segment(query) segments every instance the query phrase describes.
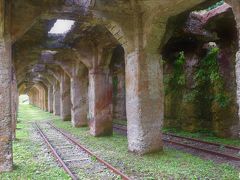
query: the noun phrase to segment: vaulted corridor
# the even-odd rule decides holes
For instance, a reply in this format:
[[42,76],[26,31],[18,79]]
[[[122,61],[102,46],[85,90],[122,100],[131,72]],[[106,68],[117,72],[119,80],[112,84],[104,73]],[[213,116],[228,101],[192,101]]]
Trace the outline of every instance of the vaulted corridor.
[[[16,178],[26,172],[30,179],[38,175],[37,171],[21,163],[29,158],[38,170],[43,163],[37,164],[32,159],[38,151],[42,151],[43,161],[48,163],[47,148],[72,179],[139,179],[152,178],[168,179],[173,175],[174,179],[213,177],[235,177],[240,166],[240,68],[239,64],[240,32],[240,0],[110,0],[46,0],[42,1],[32,0],[0,0],[0,173],[13,172],[9,176]],[[50,166],[54,167],[53,176],[57,178],[59,173],[67,178],[60,168],[50,160]],[[213,160],[217,167],[217,171],[222,172],[225,164],[228,170],[226,173],[213,174],[214,165],[208,161]],[[77,143],[80,141],[104,159],[99,158]],[[40,171],[39,176],[51,176],[51,170],[45,174]],[[27,152],[31,142],[35,144],[31,152]],[[201,171],[201,169],[209,165],[209,169]],[[68,132],[77,139],[72,140]],[[189,159],[184,166],[184,158]],[[183,168],[177,167],[177,164],[182,164]],[[14,166],[20,163],[19,168]],[[199,169],[200,173],[193,169]]]

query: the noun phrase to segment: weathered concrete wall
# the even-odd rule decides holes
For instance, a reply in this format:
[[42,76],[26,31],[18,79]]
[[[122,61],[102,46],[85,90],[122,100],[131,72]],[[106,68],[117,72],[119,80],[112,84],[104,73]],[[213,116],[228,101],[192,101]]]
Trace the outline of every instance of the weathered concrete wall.
[[[184,22],[181,26],[177,28],[175,33],[169,41],[164,49],[165,61],[164,67],[165,89],[165,114],[164,127],[174,127],[192,132],[201,130],[210,131],[221,137],[236,137],[236,131],[232,127],[236,125],[237,117],[236,92],[236,82],[231,80],[236,79],[234,71],[234,67],[236,47],[236,34],[234,18],[231,10],[228,5],[224,4],[224,5],[207,12],[201,14],[193,12],[189,15],[187,23]],[[207,52],[211,50],[211,45],[215,44],[214,41],[216,41],[219,52],[216,58],[217,64],[219,68],[219,74],[223,81],[223,88],[220,93],[212,82],[205,82],[205,85],[200,89],[195,87],[200,83],[196,79],[196,75],[201,68],[201,64],[207,56]],[[184,71],[181,75],[185,78],[183,82],[180,86],[176,79],[171,79],[172,75],[180,69],[175,67],[178,56],[181,51],[184,52],[185,60],[183,67]],[[224,95],[229,102],[223,107],[216,98],[219,97],[219,94]]]
[[126,115],[126,99],[125,80],[125,57],[124,50],[121,46],[117,46],[119,47],[115,48],[113,53],[110,65],[110,72],[112,80],[113,88],[113,119],[123,120],[127,120]]

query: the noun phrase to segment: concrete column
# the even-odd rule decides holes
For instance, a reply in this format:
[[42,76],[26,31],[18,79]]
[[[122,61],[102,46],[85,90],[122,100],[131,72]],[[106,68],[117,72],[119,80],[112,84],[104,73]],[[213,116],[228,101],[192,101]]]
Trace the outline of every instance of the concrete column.
[[71,79],[71,103],[72,101],[71,117],[72,125],[75,127],[79,127],[86,126],[88,122],[87,119],[88,106],[87,102],[88,88],[87,79],[81,78],[78,76],[73,76]]
[[64,72],[63,71],[61,75],[60,90],[60,115],[62,119],[62,120],[67,121],[67,120],[71,120],[71,103],[70,86],[70,79],[66,73]]
[[12,169],[13,164],[12,147],[12,132],[11,101],[11,70],[12,66],[11,57],[11,46],[9,41],[9,43],[1,39],[1,21],[3,20],[1,12],[2,12],[2,0],[0,0],[0,172],[13,170]]
[[53,87],[50,85],[48,88],[48,112],[53,113]]
[[112,85],[111,80],[109,77],[109,73],[106,71],[98,69],[96,71],[95,69],[89,71],[89,105],[90,133],[95,136],[99,136],[110,135],[112,134]]
[[12,89],[12,135],[13,141],[16,137],[16,133],[17,117],[18,101],[19,96],[18,93],[17,83],[15,71],[13,71]]
[[127,54],[126,59],[126,105],[128,125],[128,146],[129,150],[136,153],[143,154],[154,152],[161,150],[162,148],[161,132],[160,131],[161,127],[161,123],[163,116],[163,99],[161,81],[162,76],[160,64],[160,55],[155,54],[148,54],[142,49],[138,51],[132,52]]
[[40,108],[43,110],[45,110],[44,104],[45,102],[45,94],[42,88],[39,88],[40,95],[39,98],[40,104]]
[[238,111],[239,120],[237,124],[233,125],[231,129],[232,135],[232,136],[240,138],[240,1],[238,0],[224,0],[232,7],[234,14],[237,26],[238,34],[239,49],[237,53],[236,54],[236,58],[235,71],[236,75],[237,91],[237,103],[239,108]]
[[48,88],[46,89],[43,88],[44,98],[44,111],[48,111],[48,96],[49,98],[48,93]]
[[54,115],[60,115],[60,87],[58,82],[57,81],[53,87],[53,111]]

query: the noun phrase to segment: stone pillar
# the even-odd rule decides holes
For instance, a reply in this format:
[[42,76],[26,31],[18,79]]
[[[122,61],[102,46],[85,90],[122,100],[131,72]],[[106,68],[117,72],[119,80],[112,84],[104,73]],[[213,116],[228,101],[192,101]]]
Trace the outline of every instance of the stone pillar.
[[156,54],[151,54],[144,52],[146,50],[140,49],[137,51],[126,54],[126,103],[128,126],[128,147],[130,151],[141,154],[144,154],[158,151],[162,149],[161,131],[161,124],[163,116],[163,99],[161,82],[162,80],[162,76],[160,62],[160,55]]
[[237,53],[236,54],[236,59],[235,70],[236,74],[237,92],[237,103],[239,108],[238,111],[239,120],[238,124],[232,126],[231,130],[232,132],[232,136],[234,136],[240,138],[240,1],[238,0],[224,0],[232,7],[234,14],[237,26],[238,34],[238,41],[239,49]]
[[66,73],[64,72],[63,71],[61,75],[60,90],[60,115],[63,121],[71,120],[71,103],[70,86],[70,79]]
[[53,113],[53,87],[50,85],[48,88],[48,112]]
[[95,136],[99,136],[110,135],[112,134],[112,85],[111,80],[109,77],[109,73],[106,71],[99,69],[89,70],[89,115],[90,123],[89,121],[90,129],[90,133]]
[[18,101],[19,96],[18,93],[17,83],[15,71],[13,71],[12,88],[12,139],[14,140],[16,137],[16,133],[17,117]]
[[88,88],[87,79],[81,78],[78,76],[73,76],[71,79],[71,103],[72,101],[71,117],[72,125],[75,127],[82,127],[87,125],[87,115],[88,109],[87,98]]
[[7,42],[3,39],[1,39],[1,21],[3,20],[2,15],[2,0],[0,0],[0,172],[13,170],[12,169],[13,164],[12,147],[12,132],[11,101],[11,70],[12,66],[11,57],[11,47],[10,42]]
[[60,89],[59,84],[57,81],[53,87],[53,111],[54,115],[60,115]]
[[40,102],[40,108],[43,110],[45,110],[45,106],[44,108],[45,102],[45,94],[42,88],[39,88],[40,96],[39,98]]
[[44,89],[46,88],[43,88],[44,98],[44,111],[48,111],[48,96],[49,98],[48,93],[48,88]]

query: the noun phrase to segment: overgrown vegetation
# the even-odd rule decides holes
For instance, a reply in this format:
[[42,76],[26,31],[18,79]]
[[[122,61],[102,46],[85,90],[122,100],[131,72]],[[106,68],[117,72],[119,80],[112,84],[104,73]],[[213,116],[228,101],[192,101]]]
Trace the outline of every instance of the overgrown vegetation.
[[80,143],[86,146],[105,160],[115,166],[119,168],[123,171],[129,175],[134,176],[138,179],[234,179],[238,179],[238,171],[231,166],[226,164],[216,164],[211,161],[206,161],[192,155],[175,150],[167,148],[164,149],[164,152],[156,154],[143,156],[137,156],[126,151],[128,147],[126,137],[121,135],[115,134],[111,137],[101,137],[97,138],[90,136],[88,128],[83,128],[77,129],[72,127],[70,122],[63,122],[59,120],[53,122],[55,125],[75,135],[79,139]]
[[[208,88],[212,94],[209,93],[209,95],[206,100],[210,102],[213,101],[217,102],[220,107],[224,108],[228,106],[230,101],[229,97],[224,93],[224,82],[219,69],[219,64],[217,60],[218,52],[219,54],[219,49],[217,48],[212,48],[207,55],[200,63],[198,68],[194,76],[194,80],[196,84],[194,90],[194,92],[200,92],[203,88],[208,87]],[[202,94],[196,94],[196,96],[202,96]]]
[[42,111],[35,107],[28,105],[22,104],[20,105],[19,114],[17,128],[17,140],[13,142],[14,172],[0,174],[0,179],[5,180],[28,180],[32,179],[43,180],[48,180],[46,179],[53,180],[70,179],[62,169],[62,168],[58,167],[53,158],[47,156],[42,150],[41,144],[34,141],[33,137],[31,137],[32,125],[31,123],[35,121],[45,120],[53,117],[48,113]]
[[183,94],[183,100],[186,102],[193,102],[197,103],[204,102],[211,104],[214,100],[221,108],[225,108],[230,104],[230,99],[224,91],[224,82],[219,69],[219,64],[217,58],[219,52],[219,48],[212,48],[205,57],[200,61],[196,71],[195,71],[193,75],[194,85],[189,91],[186,86],[186,75],[185,70],[186,60],[184,54],[184,52],[180,52],[176,60],[173,65],[173,73],[165,77],[164,86],[165,84],[165,95],[172,94],[176,94],[180,95]]
[[180,52],[176,60],[173,65],[173,69],[174,69],[172,74],[164,78],[165,89],[165,93],[167,94],[172,93],[178,93],[176,94],[182,93],[186,85],[186,78],[184,70],[185,62],[186,62],[184,54],[184,52]]
[[[215,164],[215,162],[203,160],[186,153],[171,149],[165,148],[164,152],[152,155],[142,156],[137,156],[128,152],[127,151],[127,137],[115,134],[111,137],[101,137],[97,138],[90,136],[88,127],[82,128],[73,128],[70,122],[64,122],[47,112],[43,112],[37,108],[27,105],[20,105],[19,122],[18,126],[17,137],[20,139],[14,143],[14,154],[15,172],[1,174],[0,179],[57,179],[69,179],[62,169],[56,166],[53,158],[47,160],[46,154],[42,153],[41,148],[39,144],[31,140],[31,122],[35,121],[48,120],[52,119],[55,125],[68,131],[78,137],[79,141],[104,159],[128,174],[131,175],[137,179],[229,179],[233,180],[238,179],[238,170],[231,166],[226,164]],[[85,177],[83,172],[83,179]]]

